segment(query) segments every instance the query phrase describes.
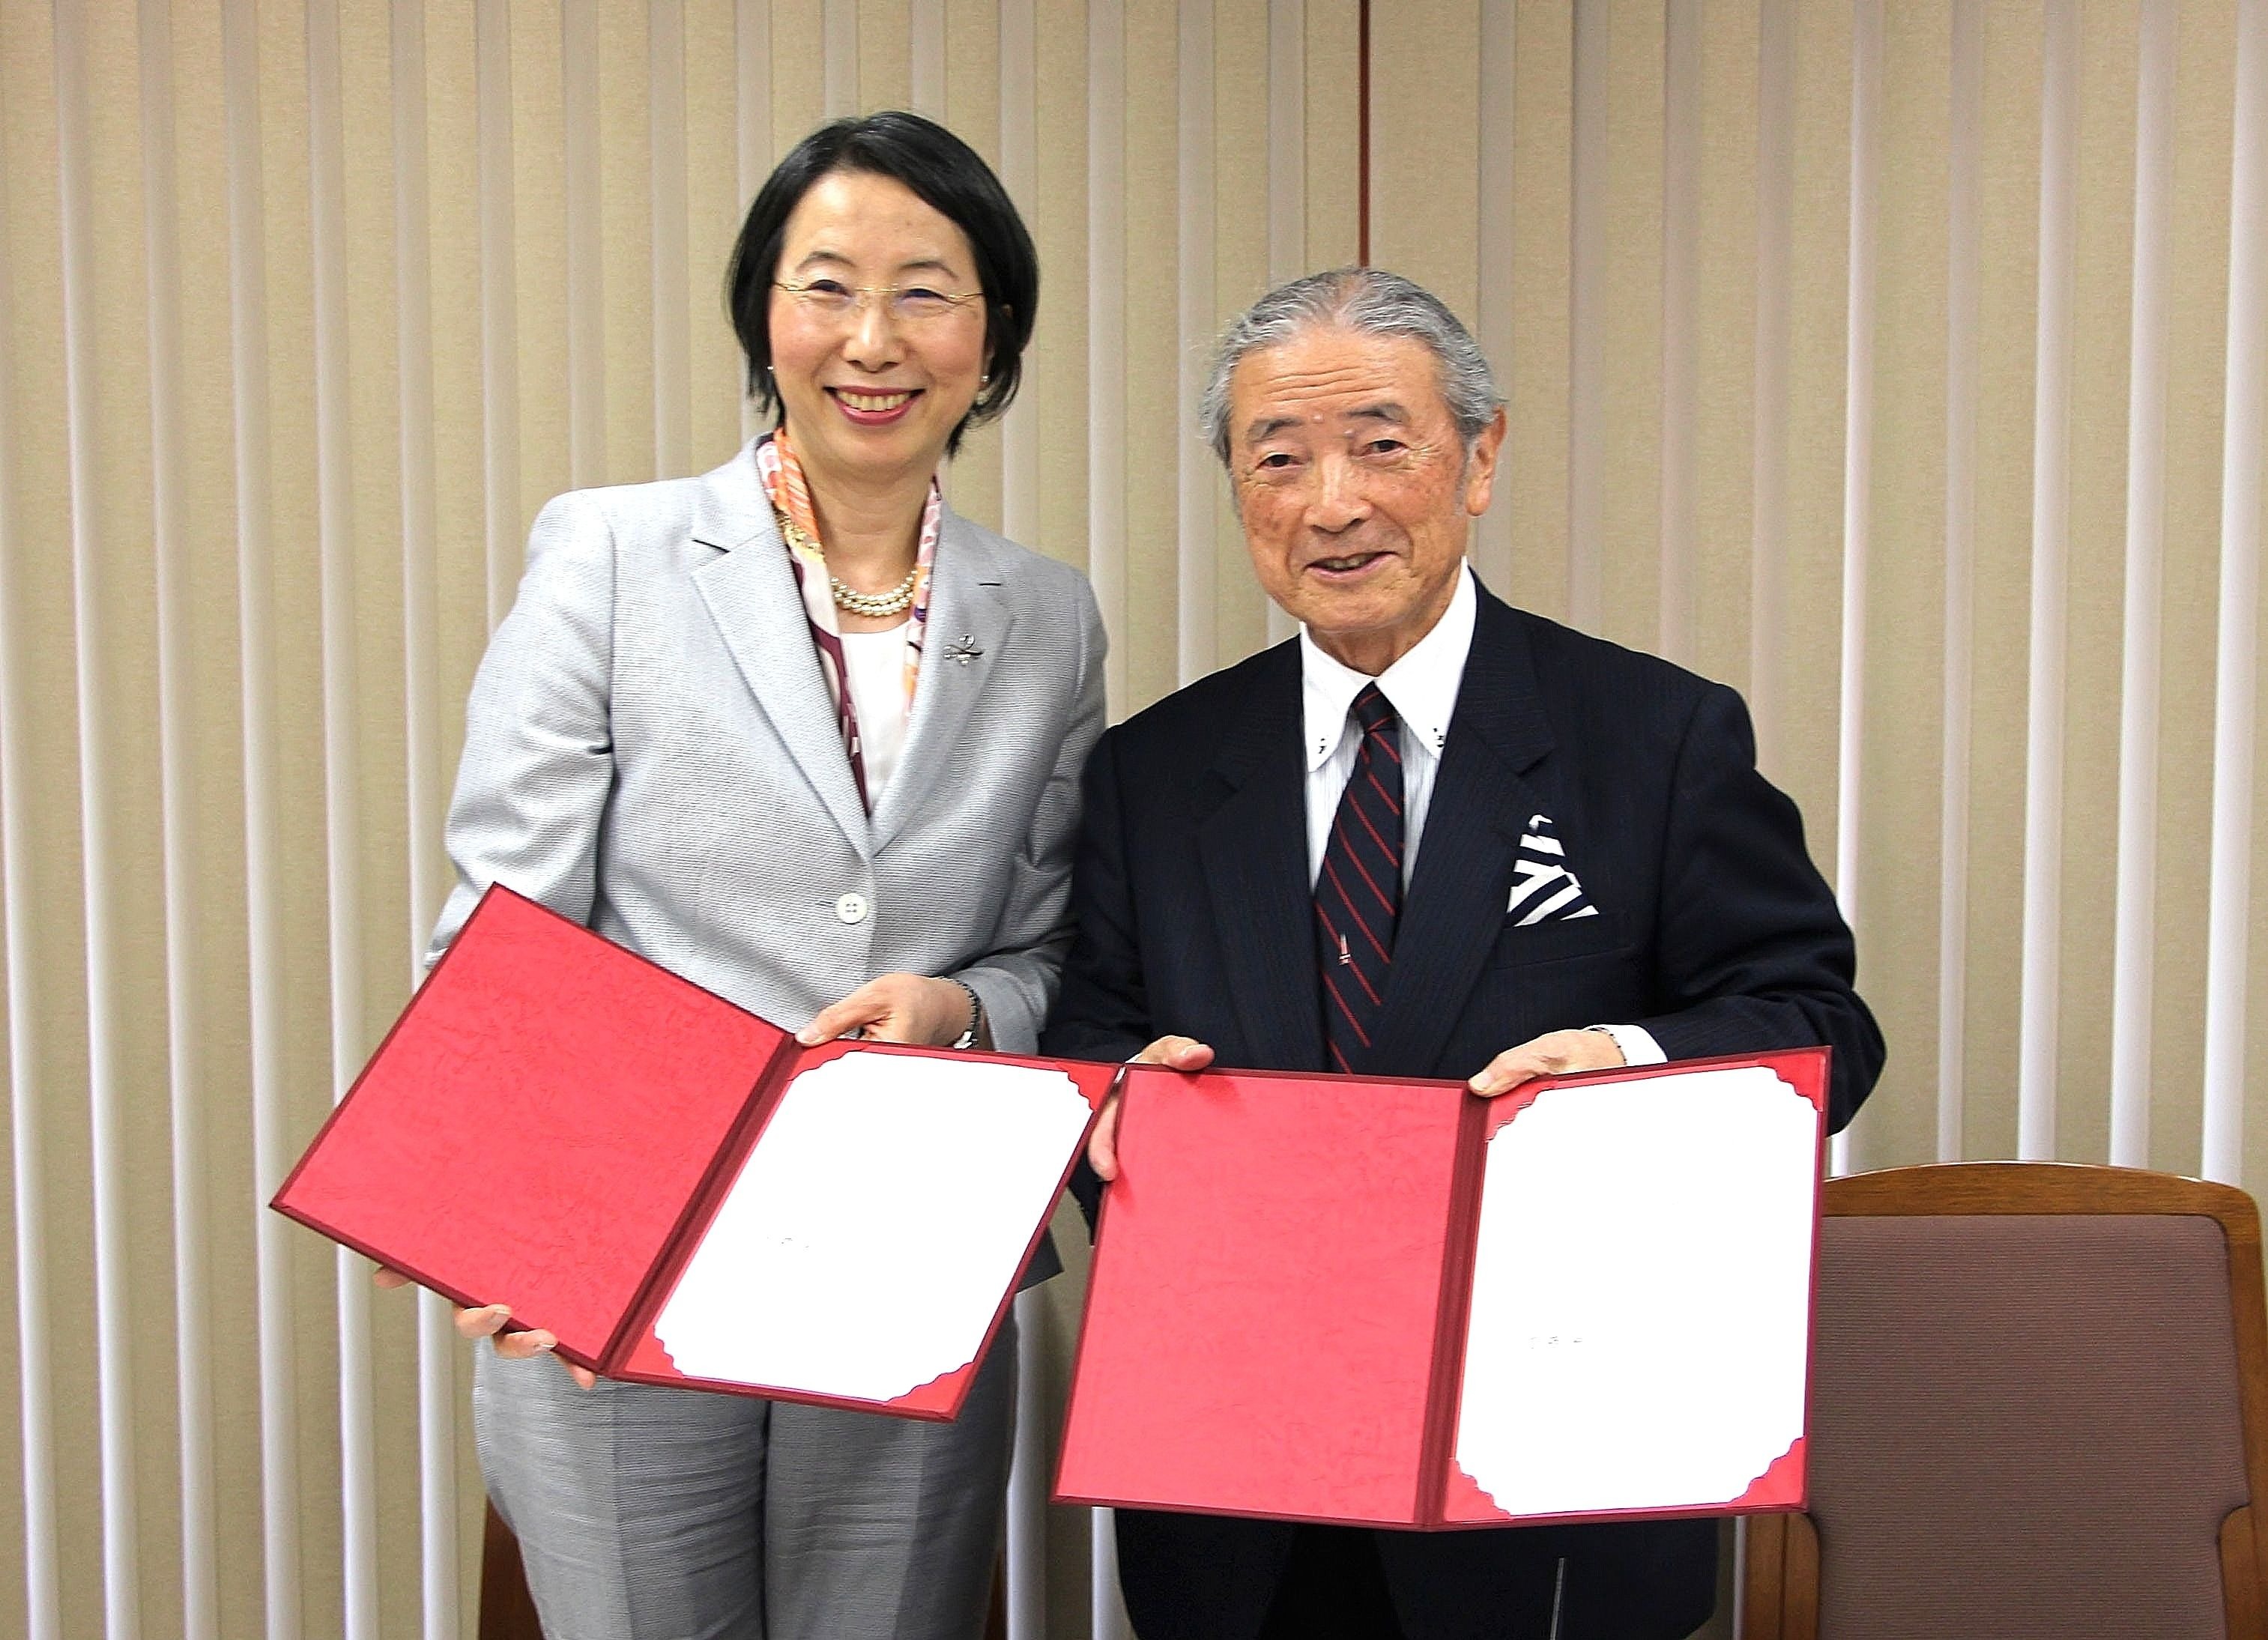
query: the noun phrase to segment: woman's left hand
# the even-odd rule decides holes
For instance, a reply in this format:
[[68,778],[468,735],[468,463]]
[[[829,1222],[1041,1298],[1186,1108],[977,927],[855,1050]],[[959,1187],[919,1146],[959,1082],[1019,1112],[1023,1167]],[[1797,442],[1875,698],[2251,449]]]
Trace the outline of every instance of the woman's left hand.
[[893,973],[875,978],[820,1012],[798,1034],[798,1041],[807,1047],[843,1036],[935,1046],[949,1046],[959,1040],[971,1022],[970,995],[956,982],[908,973]]

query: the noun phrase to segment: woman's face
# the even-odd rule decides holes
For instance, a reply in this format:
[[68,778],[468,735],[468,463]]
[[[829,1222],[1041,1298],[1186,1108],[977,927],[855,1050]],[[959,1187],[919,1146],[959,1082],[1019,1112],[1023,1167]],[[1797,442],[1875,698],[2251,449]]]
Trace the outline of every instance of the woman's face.
[[[976,400],[985,369],[985,312],[982,298],[949,305],[869,294],[843,313],[774,286],[768,329],[776,384],[800,459],[820,474],[872,481],[933,472],[953,432]],[[787,221],[775,280],[821,288],[839,301],[841,292],[886,287],[958,295],[979,290],[974,255],[961,229],[896,180],[865,173],[833,173],[806,190]],[[909,315],[902,310],[924,305],[937,311]]]

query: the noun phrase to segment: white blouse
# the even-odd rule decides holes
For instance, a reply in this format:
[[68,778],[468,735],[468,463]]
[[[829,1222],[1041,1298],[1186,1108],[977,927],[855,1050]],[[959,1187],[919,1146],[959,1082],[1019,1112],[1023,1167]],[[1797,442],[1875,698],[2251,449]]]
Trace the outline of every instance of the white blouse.
[[858,721],[869,807],[878,805],[898,762],[906,732],[908,711],[904,685],[905,630],[902,623],[885,630],[842,633],[847,684]]

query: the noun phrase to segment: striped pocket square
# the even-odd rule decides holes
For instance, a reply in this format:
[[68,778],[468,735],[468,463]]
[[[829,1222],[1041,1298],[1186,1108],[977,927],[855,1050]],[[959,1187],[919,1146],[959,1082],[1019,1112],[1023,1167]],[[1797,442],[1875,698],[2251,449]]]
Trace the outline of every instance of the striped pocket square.
[[1521,927],[1599,915],[1576,877],[1566,865],[1565,851],[1549,816],[1534,814],[1519,844],[1514,867],[1515,878],[1506,914]]

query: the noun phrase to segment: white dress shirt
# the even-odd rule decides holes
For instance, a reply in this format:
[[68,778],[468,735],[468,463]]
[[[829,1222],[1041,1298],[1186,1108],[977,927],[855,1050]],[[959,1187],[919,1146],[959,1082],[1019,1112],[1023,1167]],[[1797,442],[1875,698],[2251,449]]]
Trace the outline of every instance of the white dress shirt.
[[1475,629],[1477,601],[1469,568],[1461,575],[1450,604],[1440,620],[1411,649],[1376,678],[1352,670],[1326,653],[1303,627],[1299,639],[1302,663],[1307,833],[1311,886],[1319,875],[1331,826],[1359,754],[1362,733],[1349,717],[1352,702],[1363,688],[1375,682],[1401,720],[1398,746],[1403,756],[1403,883],[1410,882],[1430,799]]
[[[1418,643],[1375,679],[1350,668],[1323,651],[1303,626],[1300,633],[1308,856],[1311,886],[1320,874],[1329,835],[1359,750],[1361,733],[1350,717],[1352,702],[1364,687],[1375,682],[1400,719],[1398,748],[1402,756],[1403,827],[1403,868],[1405,888],[1412,878],[1428,807],[1474,635],[1477,605],[1472,573],[1468,564],[1442,616]],[[1616,1042],[1627,1064],[1662,1063],[1667,1057],[1648,1032],[1636,1026],[1600,1025]]]

